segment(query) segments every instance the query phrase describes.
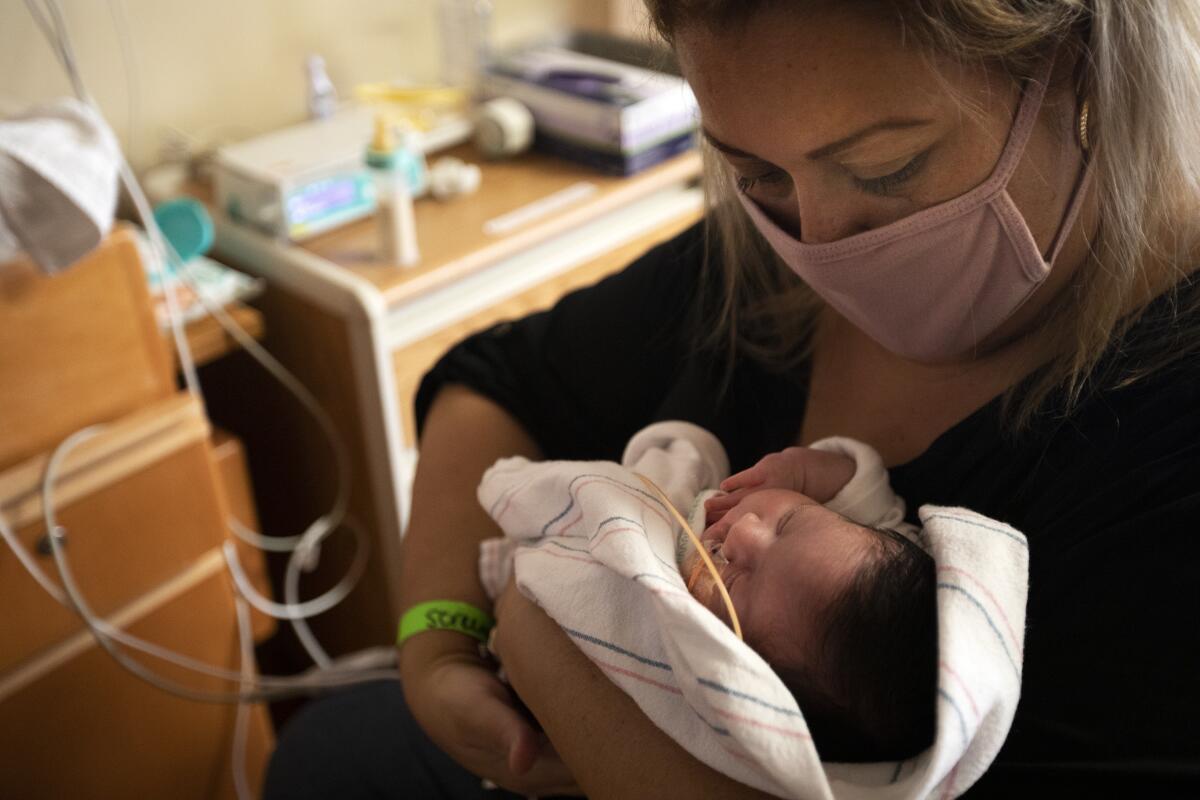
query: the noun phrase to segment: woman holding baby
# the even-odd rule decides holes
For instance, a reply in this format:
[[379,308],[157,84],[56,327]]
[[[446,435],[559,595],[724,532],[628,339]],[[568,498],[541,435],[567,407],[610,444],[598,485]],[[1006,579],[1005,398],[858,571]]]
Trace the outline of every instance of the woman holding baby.
[[[404,564],[404,604],[446,598],[488,609],[475,569],[479,543],[496,529],[474,498],[481,473],[499,458],[615,459],[632,433],[656,419],[684,419],[716,433],[737,472],[774,451],[832,436],[853,437],[877,450],[911,513],[924,504],[963,507],[1011,525],[1029,539],[1029,592],[1021,698],[1005,747],[967,796],[1200,793],[1200,743],[1191,726],[1200,708],[1198,598],[1200,489],[1200,205],[1200,8],[1177,0],[788,0],[646,0],[655,28],[670,42],[700,103],[712,210],[703,225],[648,253],[621,273],[541,314],[486,331],[455,347],[426,379],[419,398],[422,448]],[[653,726],[538,608],[511,587],[495,604],[495,642],[513,690],[500,682],[471,639],[453,631],[426,631],[401,649],[401,687],[370,687],[316,704],[283,734],[267,795],[368,797],[371,785],[417,796],[503,796],[480,789],[478,775],[519,794],[585,793],[593,797],[745,797],[755,792],[707,768]]]

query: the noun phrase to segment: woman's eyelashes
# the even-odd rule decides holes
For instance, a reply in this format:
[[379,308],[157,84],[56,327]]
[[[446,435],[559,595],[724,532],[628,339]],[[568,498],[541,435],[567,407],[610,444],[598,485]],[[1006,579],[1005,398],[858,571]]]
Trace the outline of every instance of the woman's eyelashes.
[[[915,156],[897,170],[886,175],[868,178],[857,177],[849,168],[842,168],[857,189],[873,195],[888,196],[903,188],[905,184],[920,172],[931,151],[925,150]],[[759,187],[776,187],[787,186],[790,182],[790,176],[784,170],[774,167],[769,167],[756,173],[748,174],[738,174],[735,182],[737,191],[746,194]]]
[[787,173],[777,168],[771,168],[754,175],[738,175],[736,179],[736,187],[738,191],[744,194],[748,193],[758,186],[763,185],[773,186],[783,184],[789,180]]
[[887,196],[893,193],[918,173],[928,157],[930,150],[925,150],[914,157],[898,170],[886,175],[870,178],[860,178],[851,174],[851,178],[857,187],[868,193]]

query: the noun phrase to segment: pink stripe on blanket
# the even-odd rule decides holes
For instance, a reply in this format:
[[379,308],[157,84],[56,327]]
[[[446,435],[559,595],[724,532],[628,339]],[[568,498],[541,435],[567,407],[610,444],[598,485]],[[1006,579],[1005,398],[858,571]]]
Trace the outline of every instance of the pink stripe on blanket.
[[[604,563],[591,557],[570,555],[553,550],[546,547],[530,547],[519,549],[513,558],[519,558],[525,555],[542,554],[561,559],[573,560],[590,565],[603,566]],[[655,588],[642,583],[646,590],[657,596],[692,597],[689,593],[677,590]],[[638,532],[637,529],[627,529],[633,532]],[[498,578],[493,580],[493,583],[498,582]]]
[[676,590],[652,588],[648,586],[644,587],[650,592],[656,596],[668,597],[686,597],[694,599],[693,596],[687,593]]
[[[603,669],[626,676],[676,695],[682,696],[682,692],[677,688],[643,676],[632,671],[593,657],[594,662]],[[734,758],[749,764],[758,764],[757,760],[745,752],[730,746],[723,741],[718,742],[724,751]]]
[[950,772],[945,779],[944,788],[942,796],[942,800],[949,800],[954,794],[954,784],[959,766],[962,761],[956,761]]
[[604,534],[591,545],[593,549],[597,547],[611,535],[615,533],[622,532],[644,533],[644,529],[629,527],[623,527],[621,528],[610,528],[606,530]]
[[544,548],[527,548],[519,550],[514,557],[519,558],[528,554],[542,554],[561,559],[573,560],[592,565],[602,565],[602,562],[588,557],[574,556]]
[[651,685],[675,695],[682,695],[682,692],[676,687],[651,679],[625,668],[618,666],[597,658],[593,657],[594,662],[606,670],[627,676],[647,684]]
[[716,708],[716,713],[721,716],[741,723],[778,733],[792,738],[796,738],[811,741],[811,736],[806,732],[781,727],[762,722],[727,711]]
[[746,753],[728,746],[721,742],[721,746],[728,754],[737,759],[747,763],[757,765],[758,762]]
[[1022,639],[1016,633],[1006,614],[1003,606],[982,581],[966,570],[951,566],[942,566],[937,568],[938,573],[949,573],[960,574],[974,582],[991,602],[1003,621],[1012,643],[1016,649],[1019,656],[1023,656],[1023,650]]
[[943,661],[939,661],[939,667],[945,671],[956,680],[971,706],[976,722],[980,717],[980,713],[969,687],[966,683],[950,665]]
[[533,485],[535,479],[528,479],[524,483],[506,490],[506,497],[502,496],[504,503],[503,507],[496,513],[492,514],[493,518],[498,525],[510,508],[515,497],[523,491]]
[[571,528],[582,520],[583,514],[582,504],[579,503],[579,496],[584,488],[596,483],[603,483],[614,487],[630,495],[640,502],[663,521],[669,527],[673,527],[673,522],[642,494],[640,490],[621,483],[615,479],[609,478],[597,478],[580,483],[574,490],[574,500],[580,507],[578,512],[567,525],[558,531],[556,535],[563,535]]

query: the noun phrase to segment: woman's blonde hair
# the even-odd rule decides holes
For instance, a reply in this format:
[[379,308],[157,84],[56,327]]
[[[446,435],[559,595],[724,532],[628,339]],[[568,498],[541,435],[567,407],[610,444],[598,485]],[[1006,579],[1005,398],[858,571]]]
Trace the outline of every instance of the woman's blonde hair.
[[[888,8],[911,38],[928,53],[1001,69],[1018,82],[1036,74],[1036,66],[1058,43],[1074,44],[1082,54],[1078,92],[1089,101],[1088,133],[1099,205],[1099,230],[1092,239],[1090,261],[1038,321],[1055,348],[1039,371],[1005,395],[1005,407],[1015,430],[1022,428],[1055,396],[1062,399],[1055,410],[1064,414],[1079,400],[1103,354],[1139,315],[1126,313],[1152,290],[1184,285],[1200,235],[1200,3],[1160,0],[858,0],[860,4]],[[821,301],[777,259],[736,202],[729,166],[705,145],[706,189],[709,194],[707,277],[720,285],[706,343],[724,349],[730,363],[739,353],[783,371],[805,360]],[[742,21],[780,0],[646,0],[652,24],[668,41],[681,25],[727,26]],[[1129,370],[1102,378],[1109,385],[1133,382],[1200,348],[1200,314],[1184,313],[1198,309],[1175,307],[1181,324],[1173,328],[1172,340],[1139,344]],[[1187,302],[1193,307],[1200,292],[1190,292]]]

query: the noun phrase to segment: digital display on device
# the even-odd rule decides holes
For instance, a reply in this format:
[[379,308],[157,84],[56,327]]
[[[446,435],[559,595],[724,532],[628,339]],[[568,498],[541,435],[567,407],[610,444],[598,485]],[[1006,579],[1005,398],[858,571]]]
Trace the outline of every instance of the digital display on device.
[[305,225],[315,221],[338,215],[346,210],[355,209],[371,201],[371,197],[365,196],[364,188],[367,182],[358,176],[347,175],[314,182],[290,193],[286,202],[287,219],[290,225]]

